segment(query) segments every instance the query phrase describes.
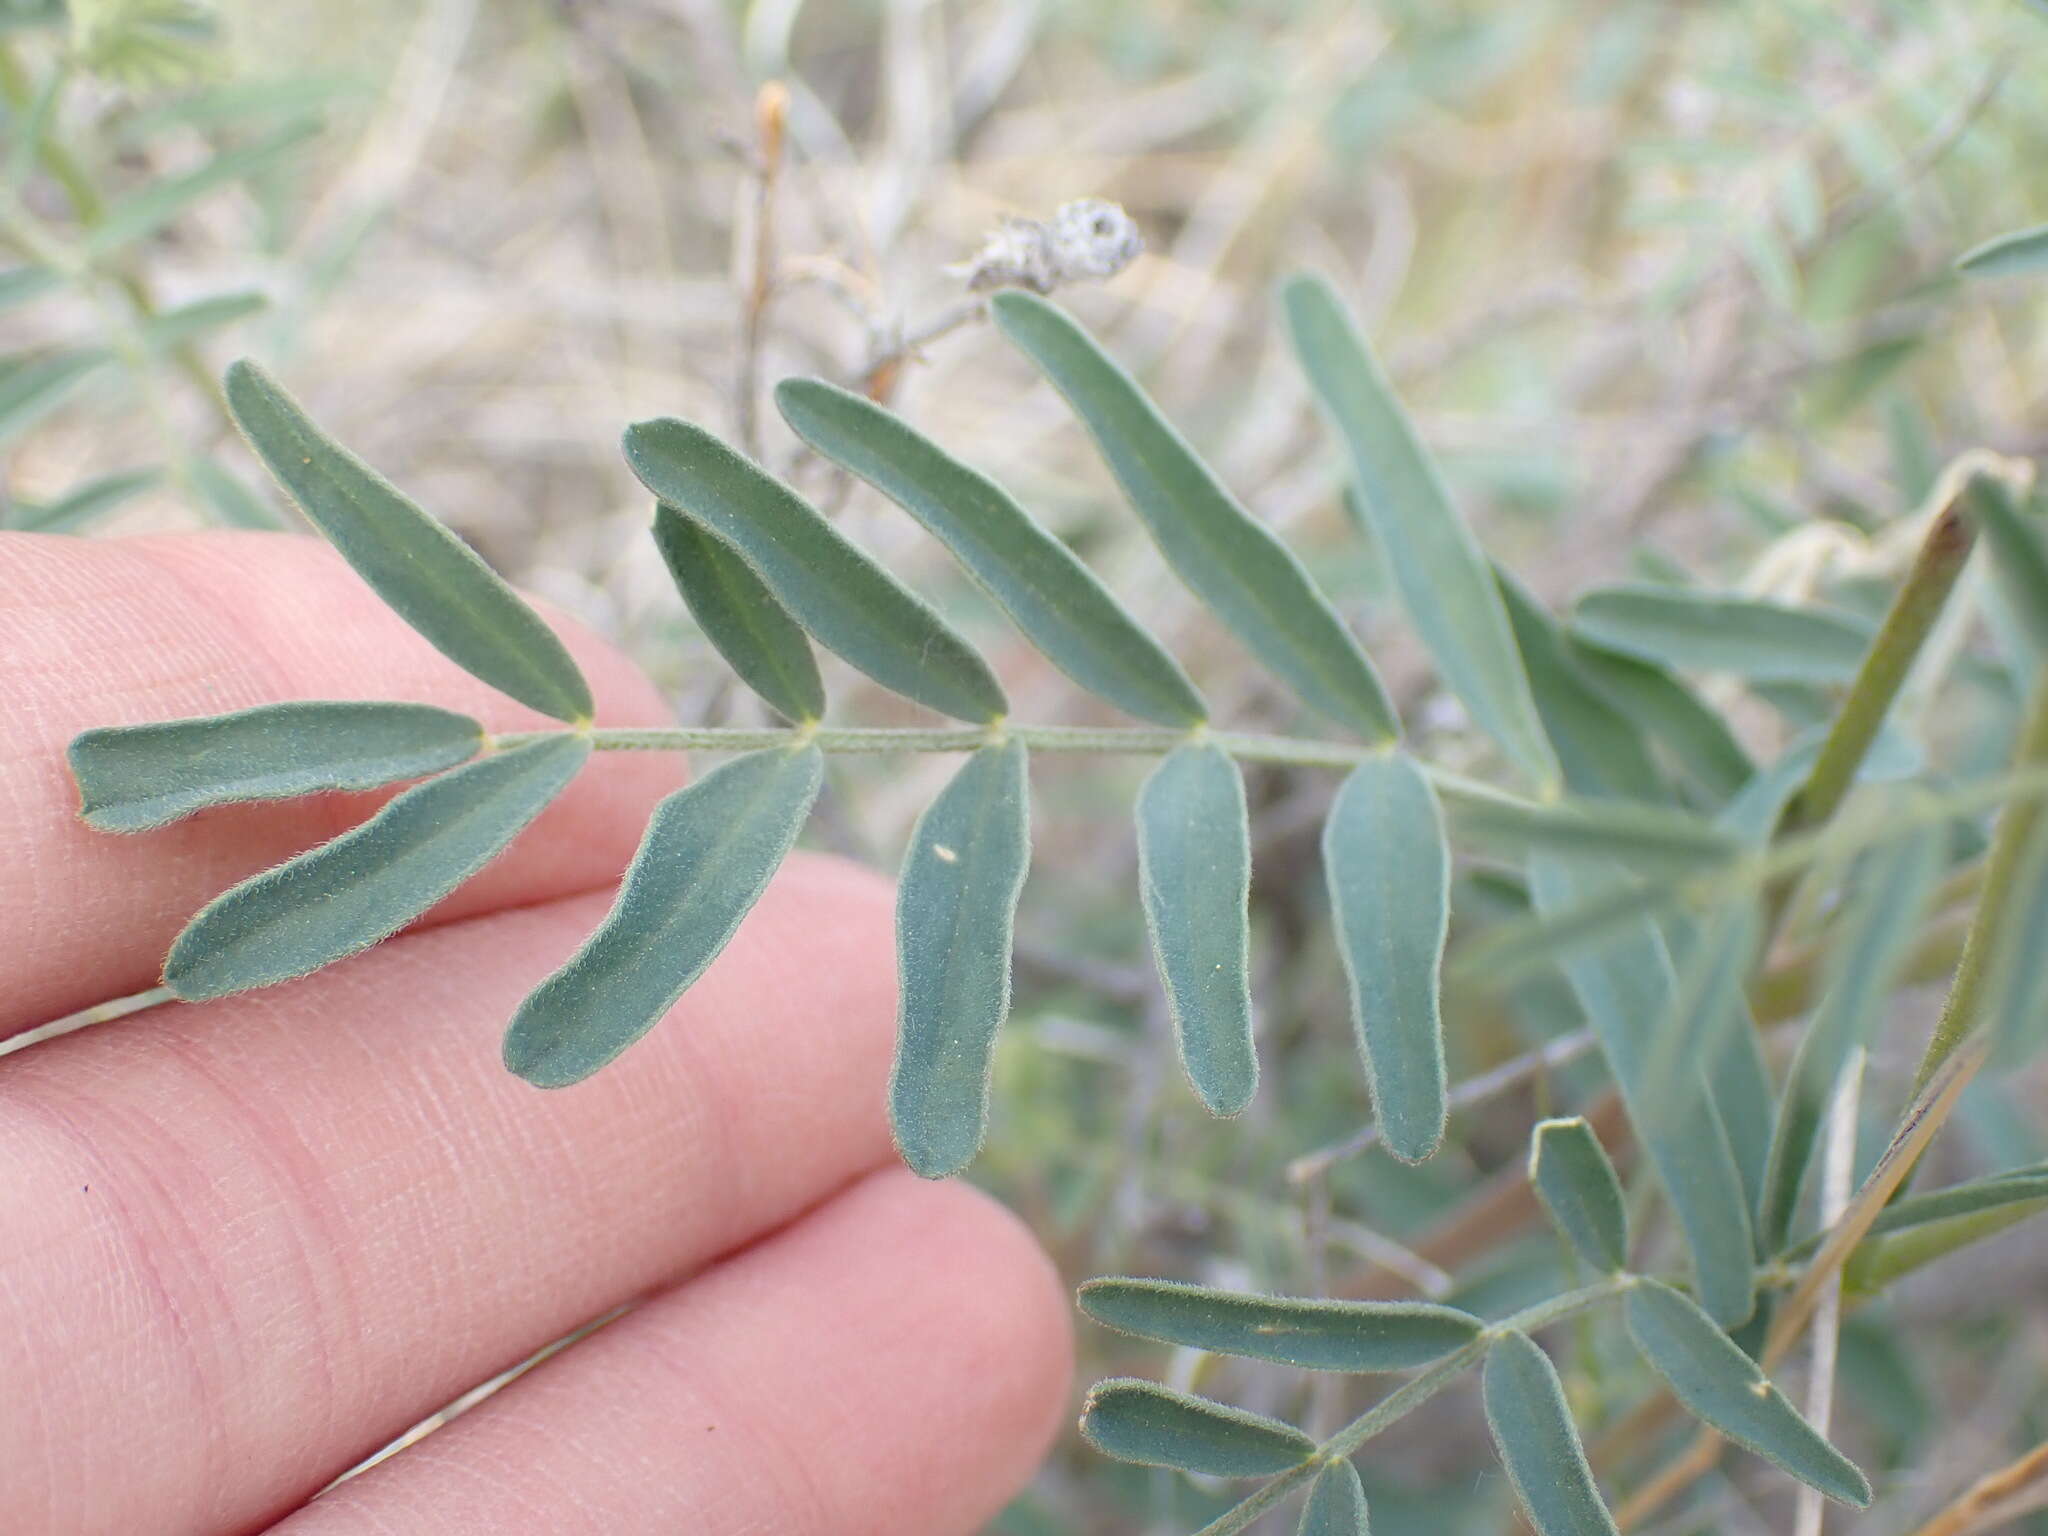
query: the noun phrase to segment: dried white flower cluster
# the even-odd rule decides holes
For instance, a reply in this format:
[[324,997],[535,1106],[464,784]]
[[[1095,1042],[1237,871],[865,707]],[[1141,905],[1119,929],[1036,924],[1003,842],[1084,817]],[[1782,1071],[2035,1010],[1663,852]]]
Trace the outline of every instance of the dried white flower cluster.
[[1043,295],[1073,280],[1104,280],[1117,274],[1143,251],[1143,239],[1133,218],[1115,202],[1092,198],[1068,202],[1047,222],[1007,216],[972,259],[947,270],[966,279],[969,289],[978,292],[1004,287],[1023,287]]

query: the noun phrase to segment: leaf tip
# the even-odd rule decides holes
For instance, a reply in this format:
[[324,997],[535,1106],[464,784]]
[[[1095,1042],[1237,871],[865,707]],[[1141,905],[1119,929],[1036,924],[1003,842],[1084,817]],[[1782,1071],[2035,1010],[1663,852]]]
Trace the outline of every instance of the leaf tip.
[[501,1060],[508,1071],[535,1087],[546,1090],[568,1087],[585,1080],[602,1064],[575,1063],[567,1059],[556,1043],[540,1038],[539,1033],[524,1027],[522,1020],[516,1018],[505,1033],[501,1048]]

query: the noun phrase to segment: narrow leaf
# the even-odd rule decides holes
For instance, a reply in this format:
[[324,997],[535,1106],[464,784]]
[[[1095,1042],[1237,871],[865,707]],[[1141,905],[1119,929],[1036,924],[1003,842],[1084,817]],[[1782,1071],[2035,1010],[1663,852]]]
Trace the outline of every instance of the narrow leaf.
[[1728,863],[1740,850],[1731,834],[1678,807],[1614,801],[1528,800],[1506,795],[1476,784],[1462,783],[1446,793],[1450,818],[1461,840],[1503,856],[1518,857],[1541,851],[1554,851],[1580,858],[1603,857],[1646,874],[1682,872]]
[[74,739],[67,755],[81,794],[81,817],[101,831],[134,832],[159,827],[212,805],[287,798],[329,790],[361,790],[437,772],[472,758],[483,744],[482,727],[473,719],[433,707],[402,703],[292,702],[197,719],[87,731]]
[[1995,277],[2048,271],[2048,223],[1994,237],[1966,251],[1955,263],[1957,270],[1974,277]]
[[1215,1353],[1251,1358],[1310,1369],[1362,1373],[1404,1371],[1439,1360],[1476,1340],[1483,1324],[1476,1317],[1452,1308],[1423,1302],[1367,1302],[1251,1295],[1162,1280],[1117,1277],[1089,1281],[1078,1290],[1080,1308],[1094,1319],[1121,1332]]
[[1367,1506],[1361,1481],[1353,1464],[1348,1459],[1331,1462],[1316,1476],[1304,1505],[1295,1536],[1370,1536]]
[[1508,1331],[1491,1344],[1481,1376],[1486,1417],[1500,1458],[1536,1536],[1616,1536],[1617,1528],[1599,1492],[1565,1400],[1560,1380],[1546,1353],[1523,1333]]
[[[1651,1114],[1644,1103],[1654,1041],[1644,1022],[1670,1016],[1677,980],[1662,936],[1649,916],[1639,915],[1600,950],[1575,952],[1562,961],[1563,970],[1607,1058],[1640,1144],[1644,1146],[1676,1213],[1691,1256],[1698,1289],[1715,1316],[1733,1326],[1753,1311],[1753,1235],[1746,1192],[1725,1130],[1711,1100],[1702,1067],[1695,1065],[1679,1099]],[[1632,888],[1604,873],[1546,854],[1532,863],[1532,887],[1540,914],[1563,912],[1610,891],[1626,896]]]
[[1721,715],[1672,674],[1653,663],[1593,646],[1573,631],[1565,636],[1566,653],[1607,700],[1668,749],[1681,772],[1712,802],[1719,804],[1735,794],[1754,771],[1754,764]]
[[1097,1449],[1118,1460],[1224,1478],[1264,1477],[1282,1473],[1307,1461],[1315,1453],[1314,1443],[1301,1431],[1275,1420],[1171,1390],[1148,1381],[1120,1377],[1098,1383],[1087,1395],[1080,1422],[1081,1434]]
[[898,1042],[890,1089],[893,1130],[906,1164],[923,1177],[946,1177],[970,1164],[985,1135],[993,1048],[1009,1004],[1014,913],[1029,861],[1027,760],[1024,745],[1014,738],[976,751],[915,826],[903,866],[897,905],[900,999]]
[[589,721],[593,707],[587,684],[555,633],[470,548],[352,454],[324,436],[292,398],[256,365],[244,359],[228,369],[225,391],[235,418],[260,457],[309,518],[386,603],[445,655],[484,681],[545,714],[570,722]]
[[2048,540],[2044,540],[2041,517],[2021,514],[2007,485],[1989,476],[1977,475],[1971,481],[1966,494],[1970,509],[1979,522],[1993,556],[1992,570],[2000,592],[2037,660],[2048,656]]
[[1350,990],[1354,1022],[1385,1144],[1394,1155],[1410,1162],[1427,1158],[1441,1142],[1447,1117],[1447,1092],[1440,1009],[1440,971],[1448,923],[1449,849],[1440,808],[1426,773],[1406,754],[1392,753],[1360,763],[1341,786],[1324,827],[1322,851],[1339,946]]
[[747,685],[787,719],[800,724],[817,720],[825,710],[825,693],[814,655],[802,629],[737,550],[665,503],[656,504],[654,539],[678,589],[706,638]]
[[1321,277],[1299,276],[1285,284],[1282,299],[1295,350],[1330,420],[1348,442],[1362,506],[1410,617],[1443,678],[1476,720],[1537,783],[1550,786],[1559,776],[1558,764],[1542,727],[1498,588],[1483,552],[1452,502],[1436,466],[1421,443],[1377,360],[1343,303]]
[[1785,1081],[1765,1173],[1759,1235],[1767,1253],[1782,1247],[1790,1231],[1804,1177],[1844,1065],[1855,1047],[1867,1042],[1890,1001],[1899,974],[1917,937],[1943,863],[1945,829],[1928,825],[1874,848],[1859,862],[1848,880],[1845,908],[1826,961],[1827,980],[1821,1001],[1806,1025]]
[[1198,1095],[1213,1114],[1236,1115],[1251,1102],[1258,1080],[1249,979],[1249,831],[1242,777],[1234,760],[1211,743],[1183,745],[1167,755],[1145,782],[1137,806],[1138,851],[1142,900],[1184,1067]]
[[636,476],[657,496],[736,549],[779,602],[822,644],[880,684],[940,712],[971,721],[997,720],[1009,707],[997,679],[969,643],[792,491],[702,428],[669,417],[637,423],[624,434],[625,455]]
[[[1745,998],[1739,998],[1733,1024],[1708,1068],[1709,1089],[1736,1161],[1755,1232],[1759,1234],[1768,1152],[1774,1135],[1776,1090],[1763,1051],[1758,1026]],[[1761,1257],[1762,1238],[1756,1238]]]
[[[1650,1119],[1660,1119],[1699,1085],[1704,1068],[1710,1100],[1718,1101],[1711,1084],[1737,1026],[1751,1027],[1743,990],[1753,971],[1762,920],[1755,901],[1745,893],[1712,909],[1698,923],[1681,916],[1664,921],[1664,941],[1674,957],[1675,983],[1667,1016],[1649,1022],[1655,1036],[1643,1070],[1639,1111]],[[1743,1159],[1731,1132],[1730,1141],[1740,1171]],[[1745,1175],[1746,1196],[1751,1184]]]
[[737,757],[662,801],[651,818],[609,915],[578,951],[524,1000],[507,1031],[502,1052],[507,1069],[540,1087],[555,1088],[579,1082],[616,1058],[656,1024],[724,949],[794,845],[819,791],[823,758],[815,746],[795,751],[772,749]]
[[144,339],[155,349],[167,351],[197,337],[263,311],[270,302],[263,293],[251,291],[217,296],[180,306],[153,316],[143,328]]
[[[2027,1205],[2048,1199],[2048,1163],[2042,1163],[1920,1194],[1902,1197],[1889,1204],[1871,1223],[1867,1235],[1872,1238],[2014,1205]],[[1818,1249],[1822,1238],[1816,1234],[1787,1249],[1783,1256],[1788,1262],[1802,1261]]]
[[1598,1272],[1613,1273],[1625,1268],[1628,1248],[1627,1215],[1620,1184],[1610,1159],[1589,1124],[1583,1118],[1551,1119],[1539,1123],[1532,1136],[1529,1176],[1556,1227],[1586,1264]]
[[1628,1330],[1640,1351],[1684,1405],[1703,1421],[1829,1497],[1862,1509],[1869,1504],[1872,1492],[1863,1474],[1806,1422],[1745,1353],[1690,1299],[1658,1281],[1645,1279],[1629,1291],[1625,1309]]
[[990,307],[999,329],[1045,374],[1082,419],[1160,550],[1183,582],[1257,658],[1310,705],[1370,741],[1391,740],[1399,734],[1399,722],[1364,652],[1291,551],[1239,504],[1133,380],[1062,310],[1034,296],[1010,290],[993,297]]
[[331,841],[231,888],[199,912],[175,940],[165,965],[164,982],[179,998],[195,1002],[299,977],[377,943],[421,915],[485,866],[563,790],[590,755],[588,739],[566,733],[486,756],[413,787],[389,802],[376,816]]
[[300,121],[258,140],[224,151],[187,173],[150,181],[139,190],[109,205],[86,237],[87,254],[103,255],[152,234],[205,196],[269,166],[316,132],[318,124]]
[[19,435],[61,405],[78,383],[112,358],[106,349],[95,347],[20,357],[0,363],[0,445]]
[[1814,607],[1794,607],[1760,599],[1660,585],[1621,585],[1589,592],[1578,601],[1571,620],[1574,630],[1596,645],[1681,670],[1733,673],[1754,682],[1843,682],[1854,676],[1874,634],[1868,622],[1848,614]]
[[1999,946],[1992,972],[1986,1028],[1992,1047],[1990,1063],[1995,1070],[2011,1071],[2027,1064],[2048,1041],[2048,820],[2037,825],[2020,852],[2013,888],[2010,939]]
[[1504,569],[1496,568],[1495,576],[1541,722],[1558,758],[1564,786],[1575,794],[1655,802],[1669,799],[1643,729],[1600,690],[1574,655],[1563,629],[1535,597]]
[[1177,663],[1118,602],[1079,559],[995,482],[950,456],[894,414],[863,396],[814,379],[791,379],[778,385],[775,396],[783,417],[807,443],[897,502],[948,548],[1036,647],[1077,683],[1135,716],[1169,726],[1198,724],[1207,714],[1202,699]]
[[73,532],[85,526],[124,501],[161,480],[160,472],[154,469],[113,473],[84,483],[54,501],[38,506],[17,505],[4,525],[15,531],[54,533]]

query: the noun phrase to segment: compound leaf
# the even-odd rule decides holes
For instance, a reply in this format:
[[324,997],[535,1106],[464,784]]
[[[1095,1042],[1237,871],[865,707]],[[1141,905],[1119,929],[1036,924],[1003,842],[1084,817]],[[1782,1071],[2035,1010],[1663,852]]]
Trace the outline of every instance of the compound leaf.
[[1143,905],[1182,1060],[1192,1086],[1212,1113],[1235,1116],[1252,1100],[1258,1079],[1249,978],[1249,830],[1242,776],[1235,762],[1213,743],[1180,746],[1164,758],[1143,785],[1137,804],[1137,844]]
[[1370,1536],[1368,1513],[1363,1486],[1354,1465],[1347,1459],[1330,1462],[1315,1478],[1303,1507],[1295,1536]]
[[1252,1295],[1163,1280],[1115,1277],[1089,1281],[1078,1290],[1080,1308],[1097,1321],[1120,1332],[1207,1351],[1312,1369],[1360,1373],[1403,1371],[1431,1363],[1473,1342],[1483,1327],[1478,1318],[1453,1308],[1424,1302],[1366,1302]]
[[188,1002],[218,997],[299,977],[377,943],[422,914],[488,864],[564,789],[590,755],[588,739],[566,733],[482,757],[407,789],[372,818],[331,841],[231,888],[200,911],[174,941],[165,965],[163,984]]
[[[1693,1064],[1685,1075],[1684,1091],[1652,1109],[1646,1102],[1654,1064],[1655,1036],[1645,1023],[1670,1018],[1677,982],[1663,937],[1650,917],[1639,914],[1598,950],[1572,952],[1561,965],[1610,1066],[1639,1141],[1644,1146],[1677,1215],[1691,1255],[1698,1289],[1715,1316],[1733,1325],[1748,1317],[1754,1306],[1752,1232],[1747,1193],[1725,1129],[1713,1105],[1701,1064]],[[1598,871],[1548,853],[1532,861],[1532,888],[1539,914],[1565,912],[1607,891],[1625,897],[1633,888]]]
[[1558,779],[1558,764],[1542,725],[1493,573],[1346,306],[1321,277],[1297,276],[1283,286],[1282,301],[1296,353],[1327,415],[1349,445],[1361,507],[1387,559],[1396,588],[1442,677],[1473,717],[1540,785]]
[[796,723],[814,722],[824,713],[825,695],[816,660],[804,631],[738,551],[666,503],[657,503],[654,538],[681,596],[707,639],[747,685],[783,716]]
[[1814,607],[1795,607],[1761,599],[1662,585],[1617,585],[1586,593],[1575,606],[1571,626],[1592,644],[1681,670],[1733,673],[1753,682],[1845,682],[1856,673],[1874,633],[1869,623],[1848,614]]
[[1714,1429],[1746,1446],[1825,1495],[1861,1509],[1871,1501],[1871,1488],[1861,1473],[1800,1416],[1751,1359],[1690,1299],[1658,1281],[1644,1279],[1629,1291],[1625,1307],[1627,1327],[1639,1350],[1686,1407]]
[[1305,1463],[1315,1452],[1314,1441],[1297,1429],[1273,1419],[1181,1393],[1142,1379],[1120,1378],[1099,1382],[1086,1397],[1080,1423],[1082,1435],[1097,1449],[1119,1460],[1218,1477],[1245,1478],[1277,1475]]
[[790,489],[700,427],[670,417],[636,423],[625,431],[624,446],[628,464],[649,490],[737,550],[772,594],[818,642],[882,685],[945,714],[971,721],[991,721],[1007,713],[1007,701],[993,673],[964,638]]
[[1955,261],[1956,269],[1973,277],[1994,277],[2048,271],[2048,223],[2004,234],[1986,241],[1968,250]]
[[510,1071],[542,1088],[564,1087],[579,1082],[613,1060],[655,1025],[723,950],[793,847],[814,803],[822,778],[822,753],[810,747],[757,751],[735,758],[663,800],[655,809],[610,913],[579,950],[522,1002],[503,1039],[503,1060]]
[[1081,561],[995,482],[949,455],[897,416],[863,396],[815,379],[791,379],[778,385],[775,398],[786,421],[812,447],[885,493],[943,543],[1040,651],[1078,684],[1135,716],[1169,726],[1194,725],[1205,717],[1207,707],[1178,664],[1116,600]]
[[1391,740],[1399,734],[1398,719],[1362,649],[1291,551],[1237,502],[1127,373],[1060,309],[1030,294],[1008,290],[990,300],[998,328],[1034,362],[1080,416],[1164,556],[1182,580],[1250,650],[1306,703],[1371,741]]
[[1523,1333],[1511,1331],[1500,1336],[1489,1348],[1482,1374],[1482,1391],[1486,1415],[1500,1459],[1537,1536],[1616,1536],[1617,1529],[1595,1483],[1554,1367],[1542,1349]]
[[916,824],[906,855],[896,904],[900,997],[898,1042],[889,1091],[895,1140],[907,1164],[923,1177],[946,1177],[970,1164],[985,1135],[993,1048],[1009,1004],[1014,913],[1029,861],[1027,756],[1022,742],[1014,738],[977,750]]
[[568,722],[588,722],[594,709],[587,683],[557,636],[470,548],[359,459],[321,433],[295,401],[260,368],[245,359],[231,366],[226,376],[226,397],[236,420],[261,459],[309,518],[384,601],[446,656],[484,681],[541,712]]
[[1588,1266],[1603,1273],[1615,1273],[1625,1268],[1628,1243],[1626,1206],[1614,1167],[1590,1125],[1581,1117],[1541,1121],[1532,1135],[1529,1176],[1554,1224]]
[[101,831],[136,832],[162,826],[207,807],[239,802],[287,798],[328,790],[360,790],[434,773],[470,759],[483,745],[483,728],[473,719],[434,707],[404,703],[292,702],[203,718],[87,731],[72,740],[67,757],[81,792],[81,819]]
[[1440,809],[1426,773],[1406,754],[1391,753],[1362,762],[1347,778],[1335,798],[1323,831],[1322,853],[1340,950],[1350,990],[1356,1031],[1385,1145],[1397,1156],[1410,1162],[1427,1158],[1442,1141],[1447,1115],[1447,1091],[1440,1011],[1440,971],[1448,923],[1449,850]]

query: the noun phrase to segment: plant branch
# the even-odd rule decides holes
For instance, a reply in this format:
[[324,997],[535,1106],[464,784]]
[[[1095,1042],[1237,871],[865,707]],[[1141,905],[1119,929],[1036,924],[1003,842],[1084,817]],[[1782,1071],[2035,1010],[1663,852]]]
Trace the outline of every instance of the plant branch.
[[1914,1532],[1911,1536],[1966,1536],[1990,1530],[2048,1503],[2048,1442],[2043,1442],[2002,1468],[1985,1476]]

